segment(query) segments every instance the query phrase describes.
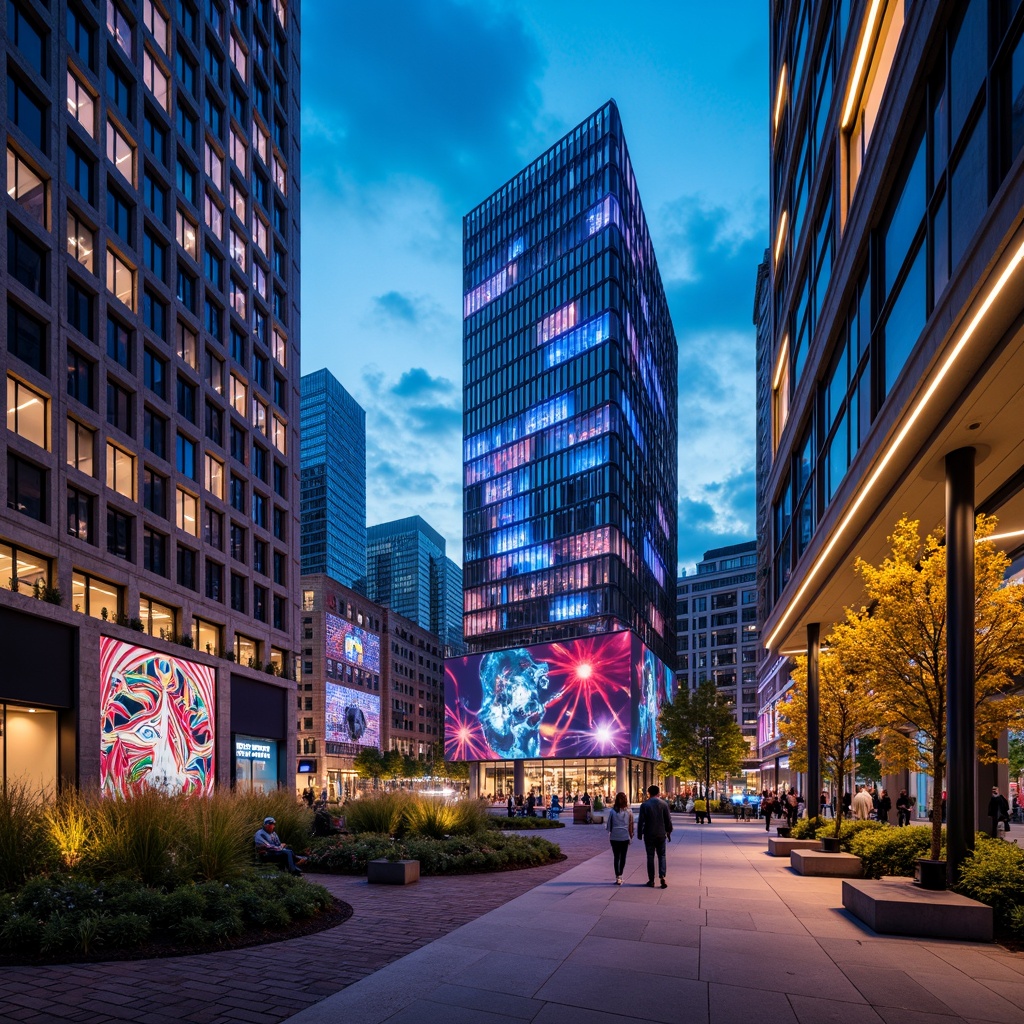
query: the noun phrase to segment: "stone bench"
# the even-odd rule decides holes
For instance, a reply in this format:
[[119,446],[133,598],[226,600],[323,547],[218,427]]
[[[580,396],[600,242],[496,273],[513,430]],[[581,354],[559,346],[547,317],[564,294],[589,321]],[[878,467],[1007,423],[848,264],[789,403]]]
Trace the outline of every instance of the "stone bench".
[[904,878],[889,877],[878,880],[843,881],[842,900],[844,908],[877,933],[909,936],[987,942],[993,941],[993,912],[991,907],[951,891],[923,889]]
[[862,874],[862,865],[860,857],[847,853],[824,853],[820,851],[820,844],[814,843],[819,849],[794,849],[790,853],[791,868],[800,875],[809,876],[860,878]]
[[389,861],[385,857],[368,861],[368,874],[367,879],[369,883],[400,885],[406,885],[418,882],[420,875],[420,862],[416,860],[405,860]]
[[812,839],[797,839],[777,837],[768,837],[768,852],[771,857],[788,857],[793,850],[800,849],[811,849],[820,850],[820,841]]

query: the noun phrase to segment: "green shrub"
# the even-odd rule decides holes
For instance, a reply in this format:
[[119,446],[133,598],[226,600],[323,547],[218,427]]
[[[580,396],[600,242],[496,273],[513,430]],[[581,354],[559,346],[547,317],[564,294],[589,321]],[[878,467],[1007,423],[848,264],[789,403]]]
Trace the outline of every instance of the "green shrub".
[[93,803],[96,842],[90,863],[103,874],[126,875],[153,886],[162,886],[173,882],[177,874],[174,849],[180,839],[178,828],[180,801],[145,787],[127,798],[104,798]]
[[370,833],[386,835],[398,835],[403,829],[406,811],[410,801],[405,793],[382,793],[348,802],[345,806],[345,818],[348,829],[356,833]]
[[996,928],[1017,936],[1024,936],[1024,851],[1012,843],[978,834],[974,853],[963,863],[959,882],[955,887],[959,893],[992,906]]
[[404,831],[411,835],[440,839],[450,835],[466,835],[481,832],[487,827],[488,817],[485,804],[472,800],[450,801],[439,798],[413,796],[405,801],[403,812],[405,821]]
[[920,858],[927,858],[930,852],[932,831],[930,826],[908,826],[904,827],[886,827],[871,829],[862,828],[853,833],[849,841],[849,852],[861,857],[865,878],[879,878],[886,875],[912,876],[914,872],[914,861]]
[[42,815],[47,839],[65,869],[73,871],[90,853],[96,841],[93,811],[89,801],[77,788],[65,787],[51,804],[43,808]]
[[275,817],[276,831],[283,843],[293,846],[298,851],[307,849],[312,834],[313,812],[290,791],[285,789],[279,789],[268,793],[233,793],[232,798],[239,806],[242,819],[246,822],[247,850],[251,857],[253,839],[266,816]]
[[457,874],[541,865],[555,860],[561,852],[558,846],[540,837],[505,836],[496,831],[463,836],[452,836],[440,839],[412,836],[394,842],[389,836],[366,834],[332,837],[314,842],[307,869],[357,875],[365,874],[370,860],[382,857],[419,860],[421,875]]
[[205,798],[183,800],[180,805],[178,865],[181,872],[185,877],[204,880],[236,878],[251,864],[252,846],[255,829],[251,830],[246,808],[233,794],[221,792]]

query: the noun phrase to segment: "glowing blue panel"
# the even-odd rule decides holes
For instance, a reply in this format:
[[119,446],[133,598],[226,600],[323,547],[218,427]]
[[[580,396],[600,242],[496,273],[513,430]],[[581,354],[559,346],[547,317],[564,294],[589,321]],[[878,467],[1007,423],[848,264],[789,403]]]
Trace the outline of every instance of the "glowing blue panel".
[[552,367],[560,364],[602,343],[610,337],[611,322],[610,313],[606,312],[598,317],[590,320],[548,343],[545,355],[547,366]]

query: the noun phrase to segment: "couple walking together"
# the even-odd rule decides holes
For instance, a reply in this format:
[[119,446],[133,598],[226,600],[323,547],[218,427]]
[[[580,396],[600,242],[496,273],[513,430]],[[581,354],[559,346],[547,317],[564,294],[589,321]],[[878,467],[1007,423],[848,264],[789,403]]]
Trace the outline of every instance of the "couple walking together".
[[[660,790],[658,786],[648,787],[649,799],[641,804],[639,809],[638,838],[644,840],[647,859],[648,887],[655,887],[655,854],[658,859],[658,872],[661,888],[667,888],[666,875],[666,842],[671,840],[672,825],[668,804],[659,797]],[[634,819],[625,793],[619,792],[616,797],[614,804],[608,815],[607,828],[609,832],[613,855],[615,884],[622,885],[627,851],[634,834]]]

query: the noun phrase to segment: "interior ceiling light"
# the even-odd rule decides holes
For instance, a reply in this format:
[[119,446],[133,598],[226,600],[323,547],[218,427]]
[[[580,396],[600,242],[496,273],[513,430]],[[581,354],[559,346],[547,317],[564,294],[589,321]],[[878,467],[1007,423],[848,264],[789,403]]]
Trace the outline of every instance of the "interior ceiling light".
[[788,333],[784,338],[780,349],[772,386],[773,391],[778,389],[785,366],[788,355]]
[[776,627],[764,643],[769,650],[783,630],[795,605],[805,593],[846,530],[859,509],[873,489],[897,451],[972,337],[988,311],[1024,258],[1024,243],[1023,241],[939,368],[925,391],[910,410],[903,424],[875,468],[860,488],[854,500],[811,567]]
[[780,120],[786,85],[787,71],[787,65],[784,63],[781,68],[777,88],[776,100],[773,118],[773,128],[777,131]]
[[788,221],[788,211],[784,210],[781,215],[778,227],[774,255],[776,266],[778,263],[781,251],[786,235],[786,229]]

